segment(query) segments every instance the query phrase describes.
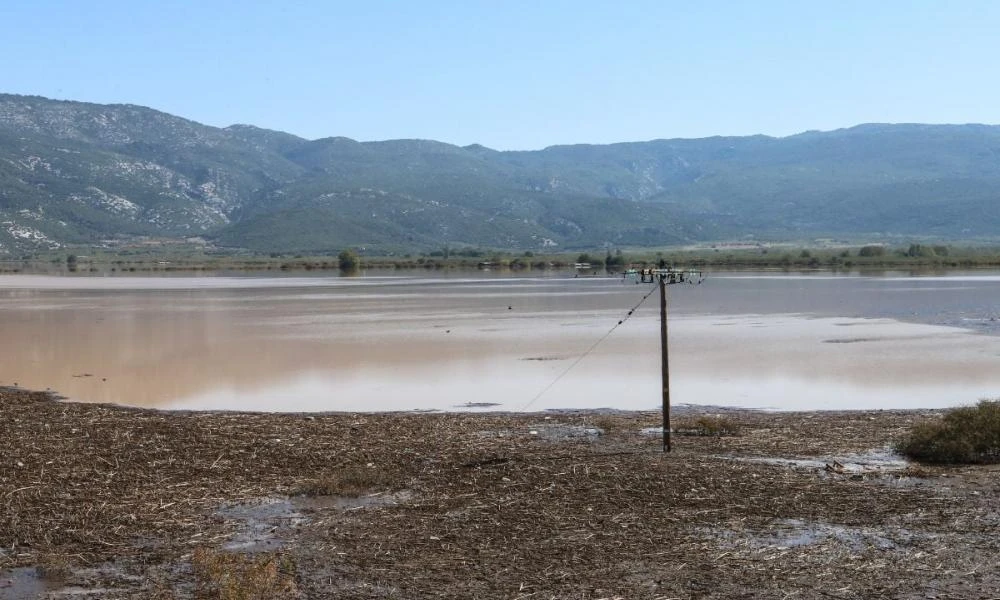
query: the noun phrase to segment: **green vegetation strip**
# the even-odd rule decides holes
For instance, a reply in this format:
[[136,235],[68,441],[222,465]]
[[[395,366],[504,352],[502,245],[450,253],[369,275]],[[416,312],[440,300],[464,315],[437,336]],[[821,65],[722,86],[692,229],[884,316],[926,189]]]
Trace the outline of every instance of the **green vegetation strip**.
[[721,244],[697,249],[655,249],[606,250],[566,253],[516,252],[486,248],[445,248],[417,253],[379,255],[348,248],[332,254],[261,253],[208,250],[202,247],[167,246],[156,248],[105,250],[80,248],[76,250],[25,255],[20,258],[0,261],[0,273],[74,272],[79,273],[193,272],[202,271],[338,271],[351,275],[367,269],[478,269],[522,271],[567,270],[585,264],[590,266],[580,271],[586,274],[615,274],[627,269],[662,265],[711,269],[854,270],[967,269],[1000,267],[1000,248],[992,246],[963,246],[912,244],[897,246],[881,245],[804,247],[786,244],[733,247]]

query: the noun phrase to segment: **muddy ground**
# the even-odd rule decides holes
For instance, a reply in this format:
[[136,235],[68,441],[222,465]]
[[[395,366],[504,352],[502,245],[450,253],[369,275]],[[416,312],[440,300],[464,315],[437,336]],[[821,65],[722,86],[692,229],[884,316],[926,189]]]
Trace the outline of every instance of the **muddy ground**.
[[673,453],[661,452],[658,413],[428,414],[314,414],[177,413],[58,402],[45,394],[3,388],[0,405],[0,598],[587,598],[1000,598],[1000,471],[995,467],[921,467],[904,463],[886,449],[910,424],[934,412],[768,413],[729,410],[720,416],[738,429],[735,436],[693,435],[698,417],[716,417],[713,409],[679,411]]

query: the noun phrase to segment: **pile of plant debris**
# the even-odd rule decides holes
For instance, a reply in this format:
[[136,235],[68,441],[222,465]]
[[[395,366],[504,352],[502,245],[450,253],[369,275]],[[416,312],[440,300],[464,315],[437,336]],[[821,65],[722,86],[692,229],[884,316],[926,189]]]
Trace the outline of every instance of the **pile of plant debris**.
[[280,414],[156,411],[59,402],[48,395],[7,388],[0,395],[0,598],[75,595],[109,598],[786,598],[792,596],[842,598],[980,598],[1000,594],[1000,472],[989,466],[914,467],[886,450],[924,414],[912,412],[772,413],[689,408],[677,414],[674,452],[662,453],[658,414],[600,412],[411,414]]

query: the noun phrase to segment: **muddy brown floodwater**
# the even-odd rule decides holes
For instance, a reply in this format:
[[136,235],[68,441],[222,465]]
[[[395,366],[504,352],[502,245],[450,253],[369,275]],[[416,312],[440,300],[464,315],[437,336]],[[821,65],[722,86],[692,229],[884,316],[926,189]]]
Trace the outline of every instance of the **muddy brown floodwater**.
[[[655,295],[588,355],[582,356],[648,292],[650,287],[607,277],[506,277],[461,273],[445,277],[164,277],[160,278],[0,276],[0,328],[7,342],[0,350],[0,384],[52,390],[73,400],[165,408],[289,411],[370,410],[542,410],[552,408],[653,409],[659,404],[659,334]],[[712,273],[702,286],[671,286],[671,366],[674,403],[795,409],[905,408],[949,406],[1000,395],[999,276],[990,273],[917,276],[890,273],[877,276]]]

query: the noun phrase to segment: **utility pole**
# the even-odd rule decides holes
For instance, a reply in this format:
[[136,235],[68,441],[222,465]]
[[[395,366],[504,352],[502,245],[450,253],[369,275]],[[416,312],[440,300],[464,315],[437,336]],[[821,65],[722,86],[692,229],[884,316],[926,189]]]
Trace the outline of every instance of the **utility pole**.
[[667,309],[666,275],[660,273],[658,280],[660,295],[660,328],[661,350],[662,395],[663,439],[663,452],[671,452],[670,400],[669,379]]
[[694,269],[682,270],[676,270],[672,268],[661,268],[659,269],[630,269],[625,272],[624,277],[633,276],[637,279],[636,283],[656,282],[659,286],[660,296],[660,329],[661,351],[662,405],[662,416],[663,424],[662,435],[663,451],[668,452],[672,451],[670,414],[671,410],[669,383],[668,324],[668,303],[666,286],[679,283],[700,284],[703,279],[702,272]]

